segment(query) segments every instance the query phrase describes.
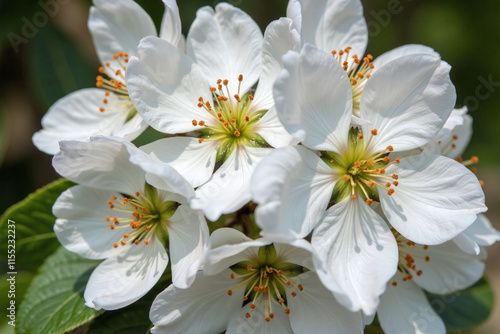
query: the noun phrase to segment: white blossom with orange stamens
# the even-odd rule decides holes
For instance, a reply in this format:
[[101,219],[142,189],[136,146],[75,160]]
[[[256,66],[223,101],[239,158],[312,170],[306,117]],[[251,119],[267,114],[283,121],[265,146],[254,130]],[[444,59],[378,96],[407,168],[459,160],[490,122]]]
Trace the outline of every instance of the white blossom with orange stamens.
[[150,318],[154,325],[152,333],[238,333],[362,333],[364,328],[362,312],[350,312],[336,302],[333,296],[320,282],[312,267],[312,255],[310,251],[310,244],[303,240],[296,241],[294,245],[272,243],[263,239],[251,240],[242,233],[233,229],[223,228],[215,231],[211,236],[212,250],[207,253],[204,269],[205,275],[200,271],[195,282],[189,289],[183,290],[171,286],[156,297],[150,312]]
[[[141,40],[137,57],[131,59],[126,78],[132,100],[143,118],[157,130],[169,134],[187,133],[189,136],[169,138],[157,141],[145,147],[151,154],[168,163],[185,176],[197,188],[197,196],[192,202],[193,207],[203,209],[209,220],[217,220],[221,214],[235,212],[250,200],[249,181],[256,164],[275,147],[285,146],[293,141],[293,137],[286,132],[277,118],[272,95],[272,85],[281,68],[283,54],[299,45],[297,32],[291,28],[292,23],[290,19],[285,18],[272,22],[267,28],[263,37],[258,26],[246,13],[226,3],[216,5],[215,10],[206,6],[199,10],[187,37],[187,55],[161,39],[151,37]],[[255,92],[251,88],[258,82]],[[217,162],[220,166],[214,173]]]
[[316,270],[323,283],[336,294],[340,302],[353,311],[361,309],[368,315],[373,314],[388,281],[394,274],[397,258],[396,242],[386,222],[369,207],[375,200],[380,203],[391,225],[410,240],[430,244],[438,244],[451,239],[467,228],[485,208],[483,192],[475,176],[466,168],[452,159],[436,155],[423,155],[415,159],[410,157],[398,158],[398,152],[405,152],[423,146],[439,132],[451,112],[455,99],[455,91],[448,74],[450,67],[436,56],[427,54],[403,56],[379,68],[365,85],[360,104],[360,117],[368,122],[360,126],[351,126],[352,104],[351,86],[343,68],[326,53],[306,44],[300,53],[290,52],[284,56],[284,69],[275,82],[274,95],[278,114],[285,128],[302,142],[302,146],[290,147],[279,149],[264,158],[255,171],[252,181],[253,200],[259,204],[256,213],[263,236],[271,240],[290,240],[307,237],[313,230],[312,241],[316,256]]
[[[125,75],[129,57],[135,54],[140,40],[144,37],[152,35],[157,36],[156,29],[152,20],[146,12],[134,1],[130,0],[117,1],[107,0],[94,0],[94,6],[91,7],[88,25],[98,57],[102,65],[99,69],[99,74],[96,79],[96,88],[81,89],[62,98],[53,104],[42,119],[42,129],[33,135],[33,142],[37,148],[48,154],[56,154],[59,149],[58,141],[63,140],[86,140],[95,135],[110,135],[132,140],[141,134],[148,126],[138,114],[130,100],[125,82]],[[178,10],[175,0],[165,0],[165,11],[160,32],[160,37],[183,49],[183,41]]]
[[[79,184],[62,193],[54,205],[53,212],[57,218],[54,228],[57,238],[65,248],[87,258],[105,260],[91,273],[84,295],[87,306],[97,309],[117,309],[133,303],[149,291],[162,275],[169,261],[165,246],[168,245],[171,262],[173,283],[180,288],[187,288],[192,284],[204,253],[209,247],[207,224],[201,211],[193,211],[188,204],[188,199],[194,195],[194,188],[171,167],[155,161],[148,155],[123,139],[108,137],[91,137],[90,142],[62,141],[60,152],[54,156],[53,165],[57,172],[68,179]],[[162,189],[150,185],[148,179],[156,177],[163,179]]]
[[482,277],[485,265],[480,260],[479,256],[466,253],[459,248],[454,242],[450,241],[440,245],[430,246],[417,244],[406,239],[393,229],[393,232],[398,244],[399,256],[398,271],[389,283],[386,292],[382,295],[377,313],[380,324],[385,333],[390,334],[406,333],[425,334],[446,334],[446,329],[443,321],[435,311],[425,295],[424,290],[434,294],[445,295],[469,287]]

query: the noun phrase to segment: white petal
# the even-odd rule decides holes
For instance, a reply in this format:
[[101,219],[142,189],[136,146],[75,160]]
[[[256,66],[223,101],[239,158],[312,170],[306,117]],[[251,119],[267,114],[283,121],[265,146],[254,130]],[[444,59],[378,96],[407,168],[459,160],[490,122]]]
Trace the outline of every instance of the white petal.
[[276,254],[277,261],[293,263],[305,267],[314,273],[314,265],[312,256],[313,249],[310,243],[304,239],[297,239],[292,241],[285,244],[274,243]]
[[293,22],[287,18],[282,18],[278,20],[271,22],[266,29],[264,36],[262,62],[262,67],[258,85],[254,96],[254,100],[251,106],[254,111],[265,110],[269,110],[274,104],[272,89],[275,79],[279,74],[283,66],[282,58],[284,54],[291,50],[300,52],[300,37],[297,31],[293,27]]
[[[484,263],[481,262],[478,256],[462,252],[454,242],[447,242],[441,245],[431,246],[426,251],[415,246],[407,250],[414,256],[416,268],[422,270],[422,276],[413,275],[413,279],[416,284],[428,291],[437,294],[447,294],[470,286],[482,277],[484,269]],[[426,256],[429,256],[429,261],[424,260]]]
[[148,246],[146,244],[119,246],[129,248],[121,251],[121,255],[109,258],[100,264],[92,273],[87,284],[84,296],[87,306],[98,310],[102,308],[108,310],[112,310],[124,307],[136,301],[148,292],[156,283],[159,280],[168,264],[168,256],[163,245],[155,237]]
[[171,285],[156,297],[150,312],[150,318],[154,325],[151,332],[155,334],[165,333],[166,334],[202,333],[210,334],[223,332],[227,327],[228,322],[238,314],[241,308],[244,289],[240,289],[234,292],[232,296],[227,296],[227,291],[233,286],[234,282],[229,278],[230,274],[229,269],[218,275],[210,276],[203,276],[202,272],[199,272],[192,286],[188,289],[179,289]]
[[265,139],[267,143],[268,143],[275,148],[278,148],[298,143],[298,141],[291,135],[287,132],[285,128],[280,121],[277,114],[275,106],[268,110],[264,115],[255,125],[255,131]]
[[423,291],[411,281],[403,282],[397,274],[393,279],[399,284],[396,286],[389,285],[383,296],[382,294],[380,305],[377,313],[379,321],[385,333],[390,334],[412,333],[419,334],[446,334],[446,329],[444,323],[433,309]]
[[217,148],[217,142],[213,141],[205,141],[200,144],[197,138],[183,137],[172,137],[158,140],[154,142],[141,147],[141,149],[162,161],[172,167],[191,183],[194,188],[206,182],[211,176],[215,167]]
[[66,141],[61,142],[61,150],[53,159],[53,165],[57,172],[64,177],[74,182],[100,189],[107,190],[111,190],[126,194],[133,194],[144,189],[145,181],[145,173],[140,167],[133,164],[129,161],[130,155],[127,146],[133,146],[132,144],[123,142],[116,138],[106,137],[94,137],[88,142]]
[[322,50],[329,53],[333,50],[340,50],[352,46],[351,54],[356,54],[361,58],[365,51],[368,39],[368,31],[365,19],[364,19],[361,1],[357,0],[301,0],[302,10],[302,39],[304,43],[310,43]]
[[274,318],[269,322],[265,321],[266,314],[264,312],[265,307],[263,298],[258,298],[255,303],[256,307],[254,310],[251,310],[251,317],[249,319],[244,315],[250,311],[250,307],[248,305],[241,308],[239,314],[231,318],[226,334],[254,333],[257,334],[289,334],[293,333],[292,329],[290,326],[290,316],[285,314],[281,305],[277,303],[274,299],[271,301],[274,315]]
[[181,43],[182,32],[181,21],[179,14],[179,10],[177,5],[176,0],[163,0],[165,7],[165,11],[162,20],[159,37],[165,40],[175,46],[179,46],[179,43]]
[[204,272],[209,275],[217,274],[229,267],[239,262],[258,257],[258,248],[270,244],[270,242],[263,239],[251,240],[246,240],[245,235],[237,231],[231,233],[226,227],[225,229],[222,229],[222,234],[216,230],[212,235],[216,234],[215,238],[228,238],[227,243],[214,248],[207,254],[204,265]]
[[209,247],[209,233],[207,225],[203,215],[200,211],[194,211],[185,205],[181,205],[177,209],[175,213],[169,220],[167,228],[169,235],[169,246],[172,269],[172,281],[175,286],[179,288],[188,288],[192,283],[204,257]]
[[[467,147],[472,136],[472,117],[467,114],[467,106],[460,109],[454,109],[444,126],[442,131],[445,135],[440,138],[442,146],[441,153],[451,158],[455,158],[463,154]],[[453,145],[445,146],[451,140]],[[455,141],[452,136],[457,136]]]
[[217,220],[222,214],[226,214],[234,212],[250,201],[251,197],[249,188],[250,184],[250,179],[257,164],[261,161],[263,157],[270,153],[272,149],[265,148],[243,147],[237,147],[234,151],[214,174],[209,181],[197,189],[196,193],[196,197],[192,199],[190,203],[193,208],[203,210],[207,218],[212,221]]
[[235,229],[231,228],[227,228],[223,227],[224,228],[219,228],[213,232],[210,236],[210,240],[212,249],[225,245],[237,244],[248,241],[252,240],[243,233]]
[[127,113],[113,112],[99,112],[105,92],[103,89],[89,88],[76,91],[58,100],[47,112],[42,119],[42,125],[43,129],[34,134],[33,141],[36,147],[43,152],[50,154],[56,154],[59,150],[59,141],[64,140],[86,140],[95,135],[110,135],[119,130],[123,125]]
[[379,301],[379,297],[385,290],[387,283],[396,271],[398,260],[398,252],[396,240],[384,220],[362,200],[358,198],[354,199],[348,198],[336,204],[329,209],[324,219],[313,232],[312,243],[316,255],[315,259],[317,272],[323,284],[333,292],[341,304],[351,311],[361,310],[368,315],[374,314]]
[[461,250],[469,254],[473,254],[478,255],[480,254],[481,250],[480,246],[471,238],[468,236],[463,232],[458,235],[454,238],[452,239]]
[[53,207],[53,213],[57,218],[54,227],[54,231],[60,243],[67,249],[84,257],[92,259],[103,259],[117,254],[121,250],[113,248],[113,243],[118,242],[123,234],[128,232],[124,230],[116,231],[111,230],[105,219],[107,216],[126,217],[132,217],[130,216],[108,208],[107,202],[112,195],[119,196],[116,192],[105,191],[83,186],[76,186],[67,190],[60,195]]
[[450,66],[434,56],[425,54],[402,56],[376,70],[366,84],[361,98],[360,117],[371,122],[370,126],[363,126],[363,132],[368,135],[374,129],[378,129],[378,135],[373,138],[371,145],[373,151],[378,152],[384,151],[387,146],[392,145],[395,151],[404,151],[413,149],[424,145],[438,133],[453,109],[456,98],[455,88],[450,80],[449,74]]
[[251,184],[252,200],[259,204],[255,212],[257,225],[262,229],[261,235],[270,240],[279,241],[286,241],[307,236],[317,224],[327,208],[335,184],[339,176],[311,151],[301,146],[282,148],[274,151],[259,164],[254,173]]
[[296,297],[287,296],[290,310],[290,320],[294,333],[363,333],[363,322],[361,312],[351,312],[337,302],[331,292],[326,289],[315,274],[311,272],[300,275],[298,278],[305,290],[297,293]]
[[88,24],[98,56],[102,64],[113,59],[113,54],[121,52],[127,52],[131,56],[135,54],[139,43],[142,38],[148,36],[157,36],[156,29],[152,20],[149,16],[135,1],[127,0],[118,2],[111,0],[94,0],[94,6],[90,10],[90,14]]
[[404,45],[393,49],[389,51],[384,53],[373,60],[374,68],[375,71],[382,67],[384,65],[394,60],[403,56],[409,55],[426,54],[432,55],[436,57],[440,57],[439,53],[438,53],[433,49],[427,46],[418,44],[407,44],[409,45]]
[[277,78],[274,87],[274,97],[279,118],[289,133],[303,142],[304,145],[313,149],[324,150],[339,152],[346,146],[348,133],[350,126],[352,103],[352,91],[346,73],[334,59],[329,55],[306,44],[300,55],[294,52],[287,53],[284,57],[284,69]]
[[142,40],[139,46],[137,56],[130,59],[126,73],[126,82],[130,97],[142,117],[153,127],[159,131],[171,134],[189,132],[195,130],[192,124],[192,119],[208,121],[214,117],[197,107],[199,98],[203,97],[206,101],[211,101],[212,97],[210,91],[209,86],[200,69],[191,59],[180,50],[171,44],[159,38],[149,37]]
[[244,79],[241,83],[241,96],[255,84],[259,77],[262,58],[262,43],[263,37],[259,27],[245,12],[227,3],[219,3],[214,10],[208,6],[200,8],[197,12],[196,18],[190,28],[187,38],[187,52],[201,67],[211,85],[215,85],[218,79],[229,79],[228,85],[231,95],[238,93],[238,77],[241,73]]
[[300,33],[301,32],[302,20],[301,4],[299,0],[289,0],[286,11],[286,16],[292,20],[294,24],[294,28]]
[[410,156],[402,159],[400,164],[394,164],[387,169],[388,176],[394,173],[399,176],[399,185],[394,188],[395,192],[391,197],[384,191],[379,191],[382,207],[392,226],[408,239],[418,243],[432,245],[441,243],[450,240],[463,231],[475,221],[477,214],[486,210],[484,203],[484,194],[476,176],[460,163],[443,156],[422,154],[415,156]]

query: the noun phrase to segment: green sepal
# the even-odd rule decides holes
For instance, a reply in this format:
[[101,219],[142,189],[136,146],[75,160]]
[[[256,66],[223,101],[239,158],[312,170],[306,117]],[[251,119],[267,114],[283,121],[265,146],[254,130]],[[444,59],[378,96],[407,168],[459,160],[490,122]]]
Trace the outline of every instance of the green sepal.
[[287,277],[295,277],[299,275],[309,271],[310,270],[302,266],[296,264],[285,262],[279,264],[276,269],[282,270],[284,275]]
[[258,254],[259,263],[262,265],[268,264],[272,264],[276,259],[276,250],[273,244],[269,245],[265,246],[259,247]]
[[252,268],[256,268],[260,265],[256,262],[252,261],[242,261],[230,266],[230,268],[231,270],[236,273],[240,275],[248,274],[248,268],[249,264]]

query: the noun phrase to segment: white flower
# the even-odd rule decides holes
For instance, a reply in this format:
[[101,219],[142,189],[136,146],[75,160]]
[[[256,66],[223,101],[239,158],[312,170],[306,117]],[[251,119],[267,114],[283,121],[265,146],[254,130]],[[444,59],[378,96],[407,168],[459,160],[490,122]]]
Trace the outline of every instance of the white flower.
[[[148,126],[136,111],[129,97],[124,76],[129,58],[135,54],[140,40],[144,37],[157,34],[154,24],[148,14],[134,1],[130,0],[117,1],[107,0],[94,0],[94,6],[91,7],[88,25],[93,38],[95,48],[102,65],[99,69],[100,74],[97,78],[96,88],[81,89],[62,98],[53,105],[42,119],[42,129],[33,135],[33,142],[38,149],[49,154],[56,154],[59,149],[58,141],[63,140],[84,140],[96,135],[111,135],[131,140],[136,139]],[[160,36],[174,44],[182,47],[182,41],[180,21],[176,0],[165,0],[165,9]]]
[[352,103],[351,85],[341,66],[328,54],[306,45],[300,54],[289,52],[284,58],[284,69],[276,81],[274,90],[277,112],[286,129],[304,145],[280,149],[266,157],[257,168],[252,179],[253,200],[259,204],[256,213],[264,237],[273,240],[287,240],[306,237],[314,228],[312,243],[318,258],[317,271],[324,284],[334,292],[342,303],[352,310],[362,309],[367,314],[374,314],[378,298],[396,268],[397,252],[395,240],[386,223],[368,205],[379,200],[391,225],[410,240],[428,244],[438,244],[451,239],[468,227],[476,218],[477,213],[485,211],[483,192],[475,176],[466,168],[452,159],[436,155],[421,155],[398,159],[396,152],[407,151],[423,146],[439,132],[451,111],[455,100],[455,92],[448,75],[449,66],[434,55],[424,54],[403,56],[380,67],[365,84],[360,103],[360,117],[367,122],[360,126],[351,127]]
[[315,273],[310,271],[312,262],[309,244],[302,240],[296,241],[294,246],[283,244],[272,244],[264,239],[252,240],[235,229],[217,229],[210,238],[214,249],[208,253],[205,262],[205,276],[200,272],[193,285],[187,290],[178,289],[171,285],[156,298],[150,312],[150,317],[154,325],[152,333],[235,333],[363,333],[363,318],[360,312],[351,313],[337,303],[330,292],[323,287]]
[[423,334],[446,334],[445,324],[431,306],[423,290],[436,294],[448,294],[469,287],[482,277],[484,265],[477,256],[465,253],[461,250],[451,241],[440,245],[430,246],[416,244],[408,240],[393,230],[398,243],[399,251],[399,258],[398,271],[389,284],[386,292],[382,295],[379,307],[377,311],[379,321],[385,333],[390,334],[408,333]]
[[[142,117],[158,131],[171,134],[189,133],[187,137],[166,138],[143,148],[175,168],[187,178],[197,188],[197,196],[191,206],[202,209],[210,220],[216,220],[221,214],[234,212],[250,200],[249,181],[256,164],[275,147],[288,145],[293,139],[282,127],[276,115],[272,93],[272,85],[281,68],[281,56],[299,44],[297,32],[293,30],[291,20],[285,18],[272,22],[266,30],[264,37],[256,23],[244,12],[228,4],[217,4],[215,10],[206,6],[199,10],[187,37],[187,54],[181,52],[169,43],[153,37],[145,38],[140,44],[137,56],[131,59],[127,73],[127,84],[131,98]],[[255,94],[251,88],[258,82]]]
[[440,56],[431,48],[426,46],[414,44],[401,46],[383,54],[374,60],[370,54],[364,55],[368,41],[368,28],[364,17],[362,3],[358,0],[290,0],[287,9],[287,16],[293,20],[295,28],[300,32],[302,45],[308,43],[325,52],[332,53],[336,60],[342,65],[348,76],[352,87],[353,106],[352,110],[353,114],[352,122],[356,124],[362,124],[367,122],[359,118],[359,109],[362,92],[367,81],[378,68],[401,57],[409,55],[426,54]]
[[[105,259],[93,272],[87,284],[84,296],[87,306],[97,309],[116,309],[131,304],[150,290],[162,275],[169,260],[164,244],[168,244],[172,269],[172,280],[178,287],[185,288],[192,284],[204,253],[209,248],[208,229],[202,213],[189,208],[188,199],[195,194],[191,185],[171,167],[154,161],[144,152],[124,140],[102,137],[92,137],[89,142],[61,141],[61,151],[54,157],[53,165],[58,173],[79,185],[69,189],[60,196],[53,207],[54,214],[57,218],[54,229],[58,239],[65,248],[87,258],[96,259]],[[152,187],[147,180],[156,177],[164,179],[163,190]]]

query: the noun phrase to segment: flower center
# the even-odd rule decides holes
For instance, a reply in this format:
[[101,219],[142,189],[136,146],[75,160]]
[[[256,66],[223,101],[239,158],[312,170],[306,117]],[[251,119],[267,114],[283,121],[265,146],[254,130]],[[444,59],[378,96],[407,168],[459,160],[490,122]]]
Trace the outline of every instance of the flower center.
[[161,239],[167,236],[166,224],[169,218],[173,216],[179,204],[173,201],[163,201],[154,187],[147,184],[145,186],[145,194],[136,191],[135,196],[113,195],[107,202],[109,209],[130,216],[126,217],[107,216],[105,219],[111,230],[126,230],[119,241],[113,244],[113,248],[117,248],[119,244],[123,246],[127,244],[133,244],[137,245],[142,242],[147,245],[150,243],[152,237],[156,236]]
[[130,99],[125,82],[126,63],[128,63],[129,57],[127,53],[120,53],[113,55],[113,63],[109,62],[109,61],[99,68],[100,75],[96,76],[96,87],[106,89],[101,107],[99,109],[100,112],[120,111],[124,111],[128,113],[125,122],[131,119],[137,112]]
[[372,140],[379,132],[375,129],[371,130],[371,135],[367,143],[364,142],[364,136],[358,128],[352,128],[349,133],[349,142],[347,150],[341,154],[333,152],[321,151],[322,159],[334,170],[343,176],[335,185],[332,197],[334,203],[339,202],[348,196],[355,199],[359,196],[364,199],[370,205],[374,200],[379,201],[379,190],[382,189],[390,196],[395,192],[395,188],[399,185],[399,176],[395,174],[390,175],[386,173],[386,168],[395,163],[400,163],[400,159],[397,158],[391,161],[389,154],[394,150],[392,146],[388,146],[383,152],[370,152],[368,149]]
[[213,96],[213,106],[210,101],[206,101],[200,96],[197,106],[207,112],[207,118],[200,120],[193,119],[191,123],[203,133],[198,142],[202,143],[205,140],[215,140],[220,142],[218,150],[217,160],[223,159],[233,151],[235,147],[242,145],[248,146],[261,147],[266,144],[263,138],[255,132],[255,123],[264,115],[266,111],[256,112],[250,108],[254,98],[249,93],[242,97],[240,93],[241,82],[243,81],[243,75],[240,74],[238,78],[239,85],[237,93],[233,95],[228,86],[229,80],[218,79],[217,83],[217,87],[211,87],[211,91]]
[[276,252],[273,245],[260,247],[259,252],[259,257],[253,261],[244,261],[231,266],[233,273],[229,276],[234,280],[239,282],[226,292],[231,297],[234,292],[242,288],[246,289],[242,299],[243,305],[249,307],[249,311],[245,314],[246,318],[251,318],[252,311],[256,309],[256,302],[260,297],[264,302],[264,317],[266,322],[270,322],[274,317],[273,300],[277,301],[281,306],[286,314],[290,314],[287,301],[288,296],[295,297],[299,291],[303,291],[303,285],[295,283],[293,278],[309,270],[308,269],[298,265],[279,261],[276,257]]
[[[399,256],[399,260],[397,272],[402,278],[403,282],[409,281],[413,279],[414,275],[420,276],[423,274],[423,270],[418,268],[415,262],[415,258],[423,259],[427,262],[431,261],[430,260],[430,256],[425,254],[429,247],[428,245],[420,245],[408,240],[393,228],[390,228],[394,235],[398,244]],[[397,286],[398,284],[393,278],[392,283],[393,286]]]
[[353,99],[353,114],[359,117],[360,101],[362,92],[367,80],[369,79],[374,68],[374,64],[372,63],[373,57],[369,54],[360,61],[356,54],[352,55],[353,62],[349,65],[348,59],[352,48],[350,46],[345,49],[338,51],[334,50],[331,52],[333,56],[339,63],[347,73],[351,83]]

